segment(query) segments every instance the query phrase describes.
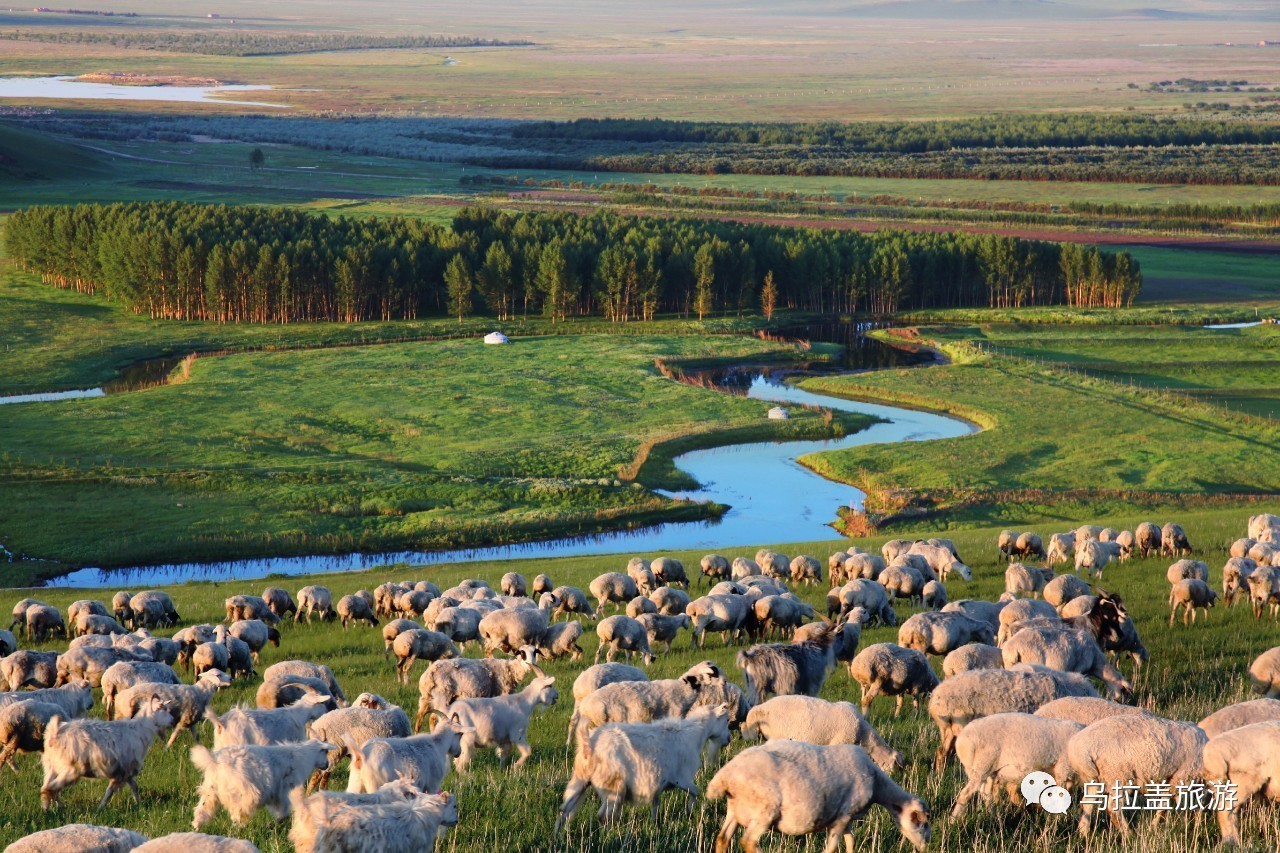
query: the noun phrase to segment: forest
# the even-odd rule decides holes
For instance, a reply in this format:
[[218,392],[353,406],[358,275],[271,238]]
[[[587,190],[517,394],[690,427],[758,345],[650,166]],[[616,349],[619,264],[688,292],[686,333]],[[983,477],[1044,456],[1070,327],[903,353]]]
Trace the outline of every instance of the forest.
[[536,212],[509,213],[488,208],[463,209],[450,229],[401,218],[350,219],[282,209],[155,202],[27,208],[8,217],[4,235],[7,255],[51,285],[105,296],[151,318],[266,323],[332,320],[348,322],[487,312],[501,319],[533,313],[553,318],[597,314],[615,322],[652,318],[660,313],[704,316],[758,309],[770,317],[776,308],[884,314],[898,310],[967,306],[1016,307],[1034,305],[1129,306],[1141,288],[1141,270],[1128,253],[992,235],[882,231],[871,234],[714,221]]
[[300,54],[331,51],[521,46],[531,44],[526,41],[509,41],[450,35],[382,36],[356,34],[268,32],[115,31],[111,32],[20,30],[0,31],[0,39],[63,45],[102,45],[123,49],[233,56],[262,56]]

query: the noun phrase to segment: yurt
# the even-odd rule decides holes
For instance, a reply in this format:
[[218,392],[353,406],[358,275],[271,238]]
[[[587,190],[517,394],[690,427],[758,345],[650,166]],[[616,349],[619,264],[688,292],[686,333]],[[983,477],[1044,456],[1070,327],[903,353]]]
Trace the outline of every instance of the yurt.
[[768,419],[780,420],[789,418],[789,413],[786,408],[779,406],[775,406],[768,411],[767,414]]
[[488,334],[484,337],[484,343],[488,345],[495,345],[506,344],[509,342],[509,338],[505,334],[495,331]]

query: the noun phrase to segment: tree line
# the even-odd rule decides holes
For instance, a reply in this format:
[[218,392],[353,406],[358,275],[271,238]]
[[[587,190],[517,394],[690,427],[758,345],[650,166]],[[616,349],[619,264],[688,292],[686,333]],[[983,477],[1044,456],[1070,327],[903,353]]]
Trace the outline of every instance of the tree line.
[[532,42],[520,40],[497,40],[467,36],[431,35],[383,36],[331,33],[246,32],[120,31],[111,32],[11,30],[0,32],[0,39],[67,45],[107,45],[123,49],[235,56],[264,56],[336,51],[364,50],[454,48],[500,46],[526,46]]
[[501,319],[534,313],[554,319],[596,314],[618,323],[674,312],[685,316],[789,308],[818,312],[876,313],[961,306],[1011,307],[1054,304],[1121,307],[1131,304],[1143,283],[1138,263],[1124,252],[985,234],[881,231],[872,234],[693,219],[629,217],[602,211],[585,217],[566,212],[510,212],[487,208],[464,208],[448,228],[396,217],[357,219],[258,207],[151,202],[122,204],[28,207],[9,216],[4,233],[6,251],[20,266],[52,285],[105,296],[149,317],[224,322],[354,321],[487,312]]

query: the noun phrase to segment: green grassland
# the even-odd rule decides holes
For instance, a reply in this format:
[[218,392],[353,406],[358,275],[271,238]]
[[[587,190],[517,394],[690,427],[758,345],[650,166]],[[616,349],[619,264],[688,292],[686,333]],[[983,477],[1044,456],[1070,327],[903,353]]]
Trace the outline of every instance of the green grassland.
[[[708,849],[723,813],[721,805],[702,802],[692,816],[684,814],[684,797],[669,795],[655,823],[644,808],[628,808],[619,824],[605,829],[594,823],[595,803],[587,802],[561,842],[552,841],[551,828],[573,757],[565,743],[573,678],[588,664],[597,644],[590,622],[581,642],[589,660],[547,662],[547,671],[559,679],[560,703],[536,716],[529,732],[535,754],[521,776],[503,773],[491,752],[483,753],[466,778],[451,772],[443,786],[458,796],[461,820],[439,849],[446,851],[485,850],[678,851]],[[1168,627],[1166,561],[1152,559],[1107,569],[1104,586],[1122,595],[1152,656],[1137,686],[1136,703],[1173,719],[1199,720],[1219,706],[1249,698],[1244,671],[1254,657],[1275,643],[1275,624],[1254,622],[1245,607],[1212,610],[1207,624]],[[1123,842],[1107,828],[1087,845],[1075,835],[1075,813],[1059,818],[1006,803],[994,809],[976,808],[960,821],[947,816],[964,777],[954,762],[941,774],[931,769],[938,733],[923,711],[909,711],[894,719],[891,701],[881,699],[869,715],[883,736],[907,756],[907,767],[896,775],[901,784],[929,801],[934,815],[932,849],[977,851],[1122,849],[1151,853],[1210,849],[1219,839],[1213,820],[1178,815],[1156,826],[1140,815],[1135,837]],[[95,811],[104,783],[86,780],[64,792],[60,809],[47,815],[39,810],[40,762],[32,755],[18,758],[18,774],[0,787],[0,844],[37,829],[78,821],[125,826],[153,836],[189,828],[199,777],[187,758],[190,737],[184,735],[172,750],[153,747],[139,779],[144,798],[137,806],[121,795],[103,812]],[[408,687],[396,684],[376,629],[318,624],[283,627],[282,647],[265,649],[259,671],[282,659],[309,659],[330,664],[347,694],[374,691],[415,712],[419,664]],[[556,582],[585,587],[596,574],[624,566],[628,555],[411,568],[404,567],[283,582],[291,591],[308,582],[322,583],[339,595],[386,580],[427,577],[444,587],[464,577],[481,577],[494,584],[504,571],[548,572]],[[1243,534],[1247,514],[1278,507],[1265,505],[1247,509],[1184,511],[1171,516],[1185,526],[1200,558],[1210,563],[1215,586],[1228,542]],[[995,598],[1003,589],[1003,564],[995,561],[996,528],[956,532],[958,549],[975,570],[973,582],[949,581],[949,598]],[[169,589],[186,620],[215,622],[223,616],[222,600],[233,593],[256,593],[271,581],[241,581],[224,584],[195,583]],[[691,649],[685,633],[672,651],[649,670],[650,677],[674,677],[700,659],[713,659],[741,684],[741,674],[732,663],[736,650],[711,637],[705,650]],[[266,853],[287,853],[286,830],[261,813],[240,829],[221,813],[205,830],[249,838]],[[875,808],[855,831],[858,849],[884,851],[904,850],[888,814]],[[1280,825],[1274,809],[1254,807],[1243,814],[1242,831],[1254,850],[1280,847]],[[832,674],[821,694],[825,699],[857,701],[859,691],[843,668]],[[220,711],[253,698],[258,679],[221,692],[213,704]],[[38,597],[63,608],[82,597],[109,598],[110,591],[43,591]],[[822,559],[843,542],[784,545],[784,554],[811,553]],[[1089,521],[1130,528],[1149,515],[1087,515]],[[818,851],[821,837],[799,844],[770,839],[765,849]],[[896,640],[896,628],[871,628],[863,634],[863,645]],[[799,590],[802,597],[821,607],[825,586]],[[1064,521],[1035,528],[1045,535],[1073,525]],[[345,764],[330,781],[334,789],[345,787]],[[673,554],[695,567],[701,553]],[[725,551],[729,556],[754,553],[754,547]],[[857,543],[877,550],[884,537]],[[736,738],[725,759],[745,746]],[[904,619],[912,609],[900,603],[898,613]],[[206,746],[210,736],[206,723],[200,735]]]

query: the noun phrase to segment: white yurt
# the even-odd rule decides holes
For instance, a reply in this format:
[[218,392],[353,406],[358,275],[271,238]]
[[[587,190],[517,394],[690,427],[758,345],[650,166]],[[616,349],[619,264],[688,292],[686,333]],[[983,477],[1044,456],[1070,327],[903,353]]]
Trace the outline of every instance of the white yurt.
[[509,339],[505,334],[495,331],[488,334],[484,337],[484,343],[490,345],[508,344]]
[[768,419],[773,419],[780,420],[789,418],[789,411],[785,408],[780,406],[776,406],[768,410],[767,415]]

